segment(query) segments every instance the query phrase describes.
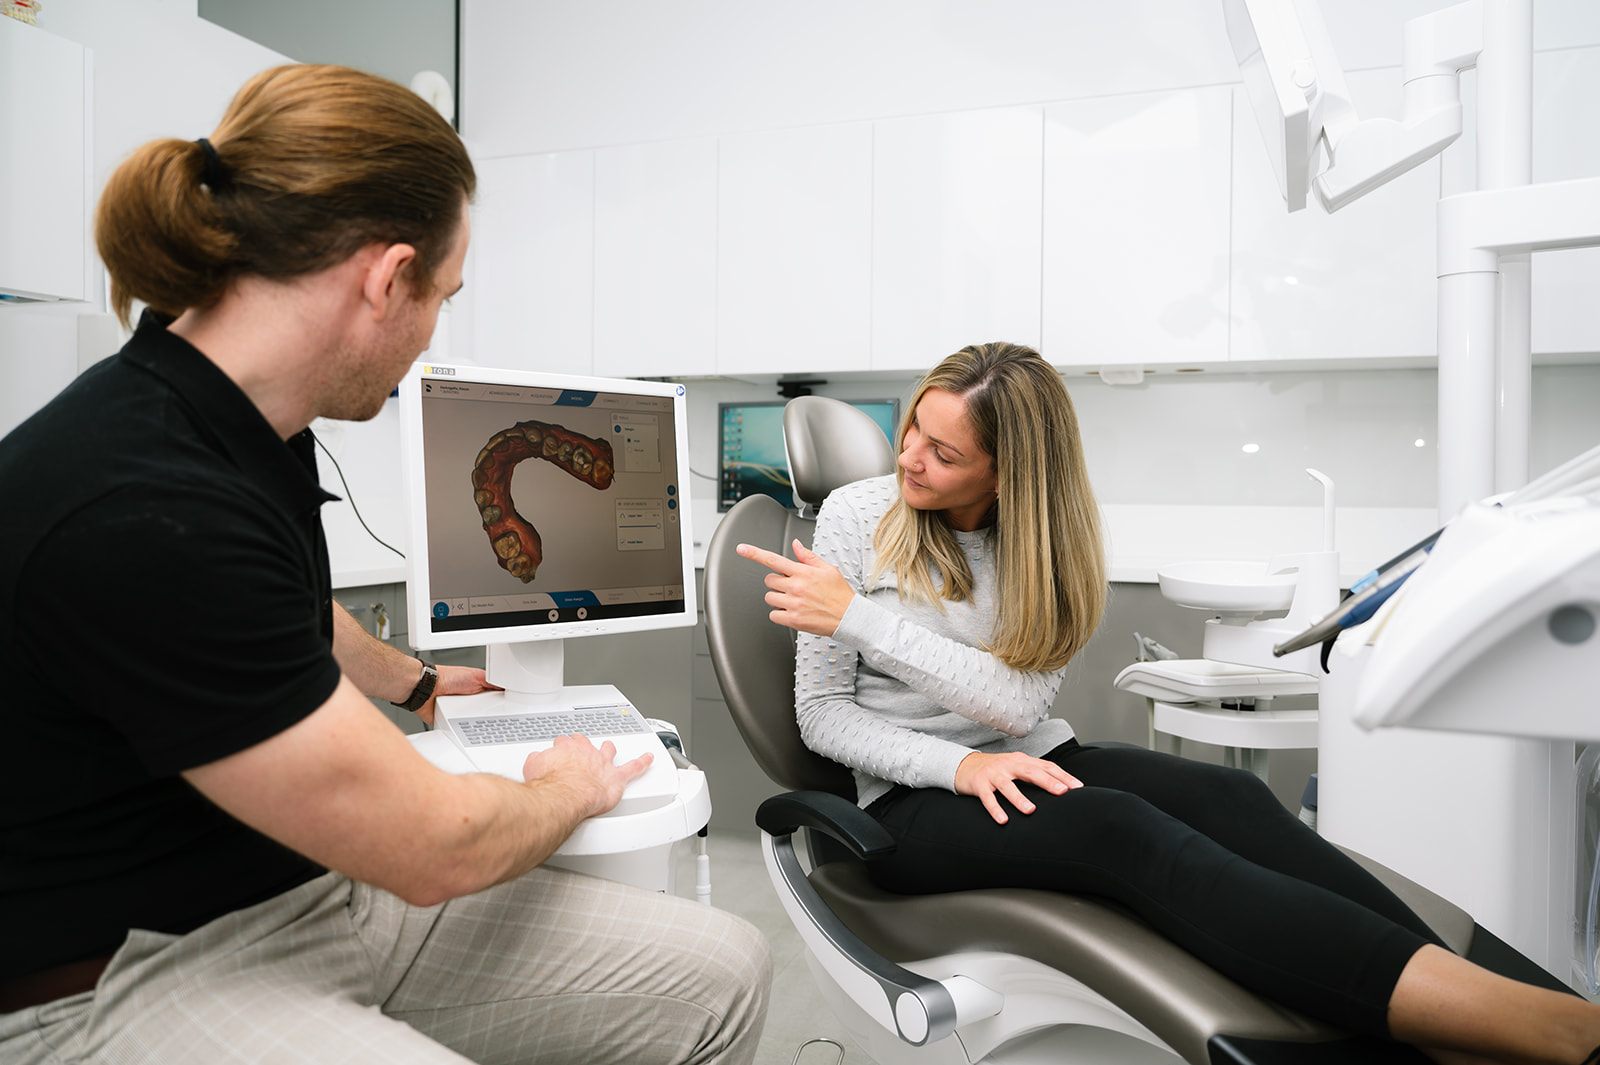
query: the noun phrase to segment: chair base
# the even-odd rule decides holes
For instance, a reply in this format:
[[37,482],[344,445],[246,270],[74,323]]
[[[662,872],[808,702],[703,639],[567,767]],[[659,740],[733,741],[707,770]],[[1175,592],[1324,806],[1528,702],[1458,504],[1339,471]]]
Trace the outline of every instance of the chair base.
[[808,949],[806,959],[826,1004],[854,1041],[878,1065],[1057,1065],[1183,1065],[1184,1059],[1128,1015],[1079,982],[1058,971],[1017,956],[998,954],[955,955],[911,964],[906,967],[938,980],[961,972],[1006,993],[1004,1013],[969,1024],[943,1040],[921,1046],[909,1044],[888,1031],[837,985]]

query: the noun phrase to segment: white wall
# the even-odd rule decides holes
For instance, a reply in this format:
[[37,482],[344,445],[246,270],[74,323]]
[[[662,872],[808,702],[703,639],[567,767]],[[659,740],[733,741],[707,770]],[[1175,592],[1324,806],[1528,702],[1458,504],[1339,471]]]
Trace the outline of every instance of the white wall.
[[290,59],[197,17],[197,0],[142,0],[137,5],[111,0],[78,0],[45,5],[39,27],[80,43],[93,51],[95,72],[95,170],[97,187],[131,149],[152,138],[171,136],[192,140],[211,132],[235,91],[252,74]]
[[[873,0],[821,0],[795,5],[706,0],[692,4],[664,4],[650,0],[594,0],[585,3],[517,0],[462,0],[464,133],[488,155],[532,153],[1236,82],[1239,76],[1225,35],[1219,0],[994,0]],[[1406,20],[1449,5],[1443,0],[1321,0],[1335,48],[1347,72],[1401,64],[1401,26]],[[1535,47],[1542,50],[1600,43],[1600,6],[1589,0],[1536,0]]]
[[[797,8],[723,0],[667,8],[647,0],[602,0],[587,4],[463,0],[463,128],[477,155],[502,167],[616,151],[620,146],[683,143],[762,132],[1177,90],[1211,91],[1239,80],[1216,0],[1133,0],[1120,4],[1027,0],[982,4],[961,0],[882,0],[869,5],[827,0]],[[1316,500],[1301,469],[1314,464],[1336,477],[1345,506],[1426,510],[1435,506],[1435,374],[1418,359],[1393,369],[1301,367],[1248,375],[1218,364],[1194,375],[1165,373],[1121,391],[1076,374],[1069,382],[1080,407],[1091,465],[1102,501],[1115,505],[1294,506]],[[1535,0],[1535,181],[1599,174],[1600,103],[1578,82],[1600,48],[1600,5],[1588,0]],[[1600,441],[1600,366],[1546,366],[1537,371],[1532,463],[1535,474]],[[1446,0],[1321,0],[1330,33],[1345,70],[1367,79],[1396,80],[1404,21],[1447,6]],[[775,397],[773,374],[694,379],[690,390],[694,468],[712,474],[716,460],[716,403],[722,399]],[[527,260],[479,253],[459,308],[458,359],[494,361],[472,344],[473,304],[500,274],[526,276]],[[1468,136],[1447,150],[1435,178],[1444,194],[1472,187],[1472,77],[1467,75]],[[909,388],[910,379],[835,372],[819,392],[847,397]],[[1588,304],[1539,256],[1534,271],[1553,280],[1535,294],[1536,340],[1552,293],[1569,307]],[[540,336],[547,327],[500,302],[496,335]],[[1132,225],[1135,205],[1083,204],[1106,232]],[[1577,85],[1583,127],[1575,130],[1557,95]],[[696,507],[697,538],[716,519],[708,501]],[[1241,153],[1256,151],[1254,129],[1234,129]],[[526,252],[516,232],[499,232],[494,244]],[[1359,204],[1336,222],[1360,227]],[[1585,60],[1578,75],[1563,74],[1569,56]],[[581,357],[574,341],[550,348]],[[695,487],[709,498],[712,483],[696,478]]]
[[[136,5],[113,0],[78,0],[45,5],[38,28],[81,44],[91,50],[93,69],[93,201],[116,164],[138,145],[157,137],[197,138],[211,132],[236,89],[254,72],[287,61],[283,57],[196,17],[196,0],[144,0]],[[94,303],[0,307],[0,404],[0,436],[7,432],[67,384],[78,373],[77,315],[105,311],[103,273],[96,267],[98,298]]]
[[[1333,372],[1287,371],[1148,376],[1142,385],[1115,388],[1083,373],[1065,378],[1078,414],[1092,485],[1112,519],[1113,557],[1149,559],[1152,551],[1211,551],[1215,557],[1244,557],[1297,547],[1294,543],[1273,544],[1273,535],[1286,529],[1315,529],[1321,490],[1303,471],[1310,465],[1334,478],[1341,517],[1342,569],[1358,575],[1431,529],[1436,501],[1436,373],[1431,369],[1358,369]],[[1543,366],[1534,368],[1530,465],[1535,476],[1600,442],[1600,364]],[[697,379],[688,384],[695,541],[707,541],[717,520],[718,402],[778,399],[775,379]],[[911,375],[832,375],[815,392],[844,400],[898,396],[904,404],[916,382]],[[1256,526],[1293,510],[1291,525]],[[1361,527],[1388,512],[1396,524]],[[1423,523],[1409,541],[1398,531]],[[1125,573],[1149,568],[1127,563]]]

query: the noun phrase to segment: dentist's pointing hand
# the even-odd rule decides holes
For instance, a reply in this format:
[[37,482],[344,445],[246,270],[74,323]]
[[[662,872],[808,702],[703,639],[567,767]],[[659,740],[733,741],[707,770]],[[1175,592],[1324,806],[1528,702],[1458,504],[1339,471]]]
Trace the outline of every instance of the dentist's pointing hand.
[[838,570],[796,540],[793,544],[795,560],[745,543],[735,548],[740,556],[766,566],[773,571],[766,576],[765,603],[774,608],[769,616],[773,622],[800,631],[825,637],[832,636],[855,594]]

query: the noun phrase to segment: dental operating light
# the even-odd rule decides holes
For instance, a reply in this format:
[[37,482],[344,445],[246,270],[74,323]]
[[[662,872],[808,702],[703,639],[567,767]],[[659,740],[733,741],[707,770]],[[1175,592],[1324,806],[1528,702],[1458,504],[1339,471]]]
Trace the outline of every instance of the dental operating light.
[[1303,209],[1313,181],[1319,200],[1330,213],[1439,153],[1459,136],[1463,127],[1458,72],[1474,64],[1481,48],[1481,13],[1476,0],[1409,21],[1404,29],[1404,118],[1359,118],[1316,0],[1222,0],[1227,31],[1282,194],[1290,211]]

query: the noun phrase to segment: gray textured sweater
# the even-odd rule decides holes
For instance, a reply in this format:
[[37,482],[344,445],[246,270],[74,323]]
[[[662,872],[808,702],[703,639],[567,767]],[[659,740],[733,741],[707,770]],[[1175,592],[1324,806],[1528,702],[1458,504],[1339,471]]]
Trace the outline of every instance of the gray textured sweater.
[[1013,669],[980,647],[993,634],[995,579],[992,538],[986,531],[956,532],[974,574],[973,601],[935,606],[899,598],[894,572],[881,573],[872,590],[863,586],[874,565],[873,533],[899,493],[893,474],[848,485],[828,495],[815,528],[814,551],[839,569],[856,594],[832,638],[798,635],[795,682],[797,721],[809,748],[854,770],[859,805],[865,807],[897,784],[953,790],[957,765],[968,753],[1021,751],[1039,757],[1073,736],[1069,723],[1048,715],[1066,670],[1027,672]]

